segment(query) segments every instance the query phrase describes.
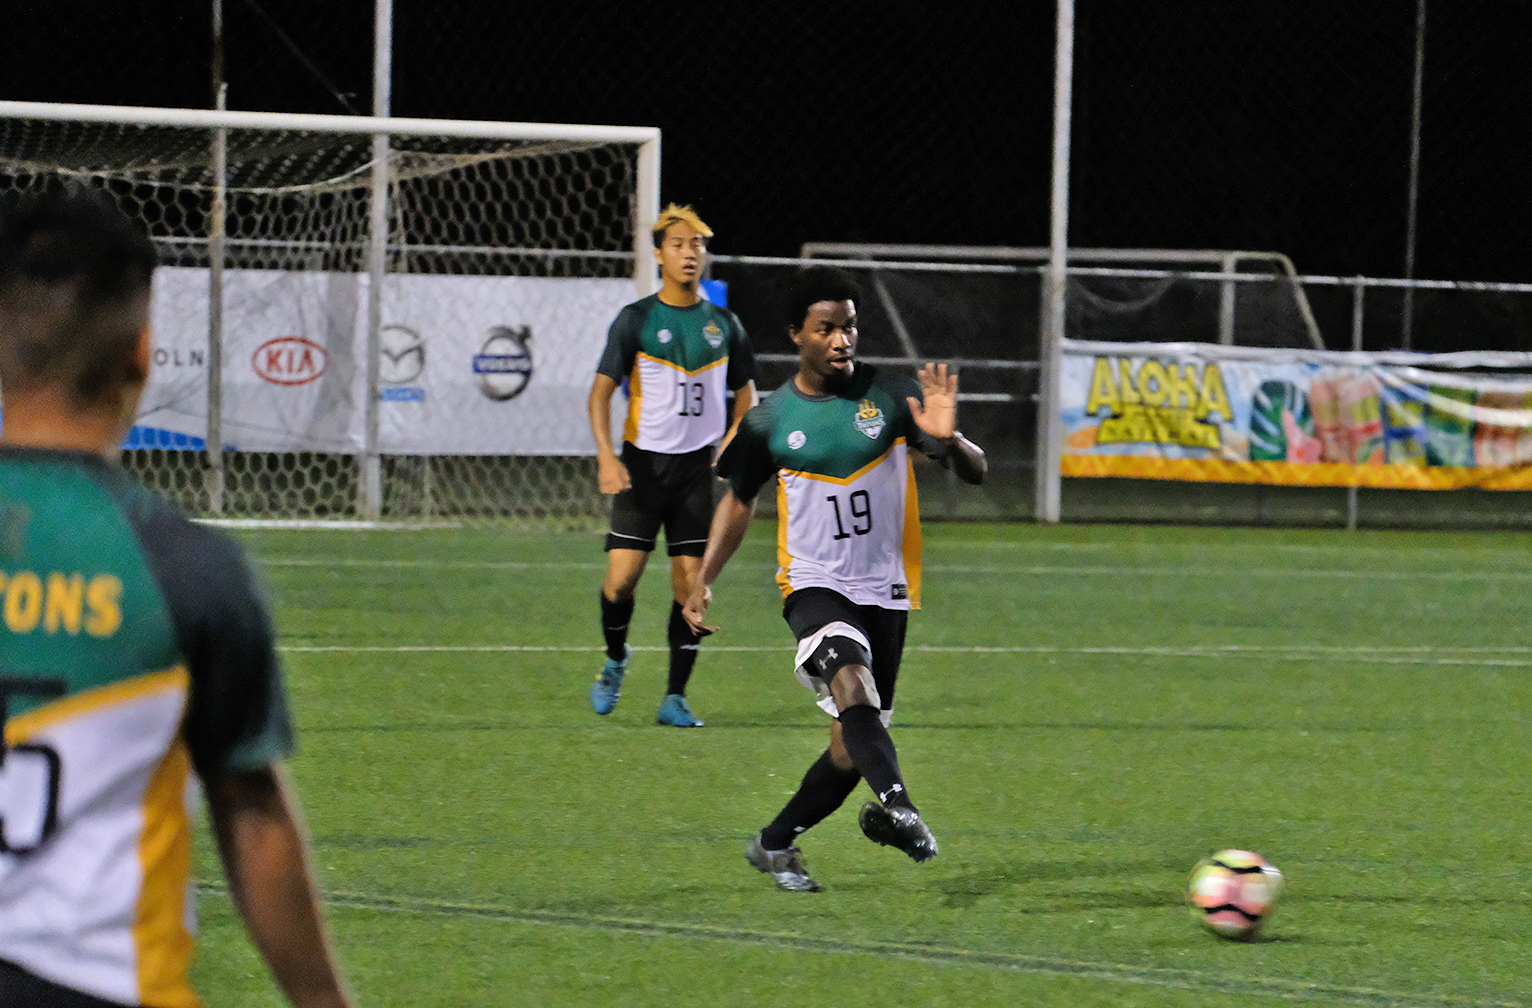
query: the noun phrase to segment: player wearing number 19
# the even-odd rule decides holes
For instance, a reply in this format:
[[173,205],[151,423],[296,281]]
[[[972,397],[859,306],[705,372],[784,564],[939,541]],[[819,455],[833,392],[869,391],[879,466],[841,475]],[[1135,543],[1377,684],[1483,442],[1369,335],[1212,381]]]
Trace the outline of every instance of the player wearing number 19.
[[[652,229],[662,284],[660,292],[625,307],[612,325],[588,401],[597,450],[601,492],[615,495],[607,545],[608,567],[599,598],[607,659],[589,694],[596,714],[609,714],[618,701],[628,661],[627,639],[637,586],[663,524],[670,558],[673,596],[667,636],[670,650],[668,682],[656,719],[658,725],[701,727],[684,694],[697,657],[698,640],[680,612],[705,544],[713,500],[712,448],[754,404],[754,361],[743,327],[732,313],[701,298],[699,287],[711,229],[689,208],[670,204]],[[620,456],[612,449],[610,401],[622,381],[628,381],[628,406]],[[732,413],[726,402],[733,392]]]
[[148,314],[155,250],[145,235],[103,197],[55,191],[0,213],[0,720],[0,1007],[89,1008],[117,1005],[189,1008],[199,1003],[187,980],[191,956],[191,777],[200,780],[236,907],[286,995],[299,1008],[342,1008],[350,1003],[333,965],[307,864],[305,837],[280,770],[293,737],[269,620],[242,553],[226,535],[194,524],[150,495],[115,464],[149,372]]
[[889,732],[908,612],[921,604],[920,529],[910,448],[950,466],[966,482],[979,483],[987,472],[984,454],[956,430],[957,377],[943,365],[926,365],[914,379],[856,362],[858,289],[847,273],[831,267],[816,267],[798,274],[787,297],[787,332],[798,348],[800,365],[796,376],[747,414],[716,466],[730,484],[716,511],[700,571],[683,611],[692,627],[702,633],[713,582],[745,536],[759,489],[774,476],[778,479],[778,583],[784,595],[784,617],[798,640],[794,674],[831,717],[830,743],[781,812],[746,848],[746,859],[788,891],[818,891],[793,841],[837,809],[864,777],[878,797],[861,807],[860,827],[870,839],[924,861],[937,854],[937,843],[909,797]]

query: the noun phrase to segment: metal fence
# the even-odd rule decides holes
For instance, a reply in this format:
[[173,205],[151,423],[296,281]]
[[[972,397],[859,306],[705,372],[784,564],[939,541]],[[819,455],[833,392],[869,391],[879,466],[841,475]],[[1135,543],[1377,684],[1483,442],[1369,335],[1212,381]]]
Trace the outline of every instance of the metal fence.
[[[1416,348],[1532,351],[1532,284],[1464,283],[1289,274],[1278,257],[1246,252],[1162,250],[1081,250],[1080,259],[1217,263],[1206,271],[1125,266],[1071,266],[1068,271],[1065,336],[1076,339],[1157,342],[1204,342],[1251,346],[1375,350],[1396,349],[1406,295],[1413,299]],[[865,246],[809,247],[854,274],[863,287],[860,356],[882,366],[912,369],[930,359],[954,362],[961,372],[960,426],[990,455],[991,475],[983,487],[970,487],[935,469],[921,474],[923,515],[958,520],[1031,520],[1036,517],[1037,433],[1044,267],[1014,260],[1037,259],[1045,250],[959,249],[963,262],[856,257]],[[1062,520],[1335,526],[1532,528],[1532,498],[1520,491],[1418,491],[1196,483],[1108,478],[1070,478],[1062,480]],[[790,378],[797,361],[776,310],[778,285],[805,259],[718,255],[712,262],[713,276],[728,282],[729,303],[746,325],[761,363],[761,388],[768,391]],[[935,256],[945,249],[900,250]],[[1229,271],[1227,262],[1238,262],[1246,272]]]

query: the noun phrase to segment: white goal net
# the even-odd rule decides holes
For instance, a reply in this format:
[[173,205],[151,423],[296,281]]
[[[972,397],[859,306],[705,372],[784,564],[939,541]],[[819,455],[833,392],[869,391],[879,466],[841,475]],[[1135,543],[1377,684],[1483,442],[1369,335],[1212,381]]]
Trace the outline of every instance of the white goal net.
[[0,102],[0,197],[59,182],[99,187],[147,226],[162,255],[154,291],[152,375],[123,458],[131,470],[193,514],[239,519],[298,521],[529,521],[552,527],[589,527],[603,516],[584,401],[607,327],[621,306],[650,289],[653,262],[641,250],[657,208],[658,131],[647,129],[69,107]]

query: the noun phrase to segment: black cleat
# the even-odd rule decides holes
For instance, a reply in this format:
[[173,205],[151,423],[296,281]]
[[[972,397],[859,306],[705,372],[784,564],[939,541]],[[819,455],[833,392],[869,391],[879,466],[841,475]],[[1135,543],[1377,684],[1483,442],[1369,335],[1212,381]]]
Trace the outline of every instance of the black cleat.
[[878,802],[869,800],[862,807],[859,814],[859,823],[864,834],[875,843],[886,846],[893,846],[904,852],[917,862],[925,862],[938,854],[937,841],[916,811],[905,807],[888,808]]

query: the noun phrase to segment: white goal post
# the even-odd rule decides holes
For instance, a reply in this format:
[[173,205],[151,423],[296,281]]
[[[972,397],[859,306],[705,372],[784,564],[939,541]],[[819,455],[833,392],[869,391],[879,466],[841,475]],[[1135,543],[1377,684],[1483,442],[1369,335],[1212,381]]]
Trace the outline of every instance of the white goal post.
[[607,326],[620,305],[657,289],[649,231],[658,214],[660,131],[649,127],[461,121],[0,102],[0,197],[62,181],[101,188],[147,227],[162,255],[154,302],[154,368],[125,462],[196,515],[293,523],[528,519],[551,524],[588,525],[602,512],[583,401]]

